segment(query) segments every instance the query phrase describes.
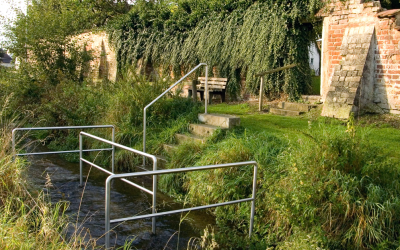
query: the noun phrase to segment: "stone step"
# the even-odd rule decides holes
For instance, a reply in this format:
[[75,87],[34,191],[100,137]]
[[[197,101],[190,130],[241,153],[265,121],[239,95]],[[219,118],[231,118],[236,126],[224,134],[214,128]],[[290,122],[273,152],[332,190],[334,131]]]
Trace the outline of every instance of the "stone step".
[[273,114],[285,116],[298,116],[303,112],[298,111],[288,110],[277,108],[270,108],[270,113]]
[[223,128],[226,128],[230,129],[236,126],[240,125],[240,118],[235,116],[230,115],[216,114],[198,114],[198,119],[202,122],[208,125],[211,125]]
[[206,137],[211,136],[219,127],[211,125],[205,124],[190,124],[189,127],[189,132],[195,135]]
[[[157,155],[156,154],[157,162],[157,169],[166,169],[167,161],[166,157],[165,156]],[[152,169],[147,169],[150,171],[154,170],[151,168]]]
[[175,134],[175,137],[178,143],[178,144],[182,144],[186,142],[190,142],[203,143],[205,142],[205,138],[195,135],[176,134]]
[[309,112],[312,108],[315,108],[319,105],[313,104],[312,104],[294,103],[290,102],[278,102],[276,108],[293,111],[305,112]]
[[166,153],[171,154],[177,147],[177,145],[167,144],[163,144],[163,148]]
[[311,104],[317,103],[321,103],[321,96],[319,95],[302,95],[302,99],[306,102],[313,103]]

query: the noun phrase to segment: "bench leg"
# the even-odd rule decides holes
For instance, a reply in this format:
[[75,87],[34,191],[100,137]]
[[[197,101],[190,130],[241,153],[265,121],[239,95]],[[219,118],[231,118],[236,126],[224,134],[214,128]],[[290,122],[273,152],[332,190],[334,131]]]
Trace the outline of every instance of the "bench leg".
[[210,105],[212,102],[213,93],[211,92],[209,92],[209,93],[208,97],[209,95],[208,102]]
[[200,93],[200,101],[203,101],[204,99],[204,93],[202,90]]
[[221,95],[221,101],[224,102],[225,102],[225,92],[222,92]]
[[190,89],[188,89],[188,97],[190,98],[192,95],[192,90]]

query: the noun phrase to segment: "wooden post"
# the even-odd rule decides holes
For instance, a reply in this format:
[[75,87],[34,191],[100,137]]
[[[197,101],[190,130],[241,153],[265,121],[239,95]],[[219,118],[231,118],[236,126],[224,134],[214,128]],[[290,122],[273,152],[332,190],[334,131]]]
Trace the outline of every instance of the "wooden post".
[[197,102],[197,85],[198,81],[194,79],[193,81],[192,79],[192,97],[194,102]]
[[264,86],[264,78],[262,75],[261,80],[260,87],[259,102],[259,111],[262,111],[263,95],[264,93],[263,88],[264,90],[263,84]]

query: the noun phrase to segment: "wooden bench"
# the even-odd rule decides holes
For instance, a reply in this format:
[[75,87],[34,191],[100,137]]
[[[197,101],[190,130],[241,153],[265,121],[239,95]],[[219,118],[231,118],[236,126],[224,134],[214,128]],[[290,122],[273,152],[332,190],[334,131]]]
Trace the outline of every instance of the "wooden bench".
[[[221,97],[222,102],[225,102],[225,95],[227,80],[229,79],[225,78],[210,78],[209,76],[208,81],[209,100],[210,104],[213,96],[214,95],[220,95]],[[201,102],[204,98],[205,86],[205,82],[206,78],[204,77],[199,77],[198,80],[199,83],[195,85],[198,93],[199,91]],[[192,87],[189,87],[188,92],[190,98],[192,95]]]

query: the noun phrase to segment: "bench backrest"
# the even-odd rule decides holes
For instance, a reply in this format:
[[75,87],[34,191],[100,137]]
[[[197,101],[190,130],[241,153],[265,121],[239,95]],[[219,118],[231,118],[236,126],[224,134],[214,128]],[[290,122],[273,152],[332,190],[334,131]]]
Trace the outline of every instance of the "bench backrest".
[[[208,85],[209,89],[224,89],[226,88],[227,80],[229,79],[225,78],[210,78],[209,76],[208,81]],[[200,82],[201,83],[196,86],[198,87],[205,88],[205,82],[206,78],[204,77],[198,77],[198,79]]]

